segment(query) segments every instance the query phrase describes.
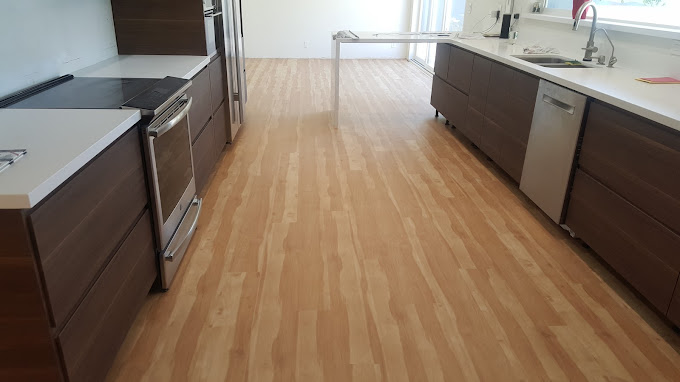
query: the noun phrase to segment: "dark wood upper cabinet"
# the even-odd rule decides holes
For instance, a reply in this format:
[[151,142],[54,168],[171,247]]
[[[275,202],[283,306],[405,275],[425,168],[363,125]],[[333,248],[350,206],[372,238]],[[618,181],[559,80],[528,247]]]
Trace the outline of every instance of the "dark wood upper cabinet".
[[189,114],[189,123],[192,143],[195,141],[212,114],[211,91],[211,87],[210,70],[206,67],[193,78],[191,87],[187,90],[187,94],[192,100],[192,105]]
[[449,68],[449,57],[451,46],[447,44],[443,43],[437,44],[435,60],[434,71],[437,76],[446,81]]
[[189,1],[179,0],[111,0],[118,50],[118,54],[163,54],[186,55],[207,55],[206,33],[202,1],[196,0]]
[[[675,175],[680,172],[680,133],[670,129],[594,101],[591,105],[585,130],[579,164],[581,169],[624,198],[676,232],[680,233],[680,176]],[[680,261],[680,248],[678,248],[678,261]]]
[[472,71],[474,58],[474,54],[454,46],[450,46],[449,63],[449,69],[446,81],[462,92],[468,95],[470,88]]

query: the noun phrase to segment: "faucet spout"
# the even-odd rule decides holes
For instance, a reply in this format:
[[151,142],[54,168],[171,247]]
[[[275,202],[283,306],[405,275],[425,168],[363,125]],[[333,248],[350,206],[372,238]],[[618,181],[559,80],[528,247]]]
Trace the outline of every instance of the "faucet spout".
[[584,12],[590,7],[593,11],[593,15],[591,29],[589,39],[586,46],[587,47],[583,49],[586,51],[583,60],[586,61],[592,61],[592,57],[593,53],[597,52],[598,48],[596,48],[594,42],[595,33],[597,29],[597,8],[594,1],[590,0],[582,4],[576,13],[572,29],[575,31],[578,30],[581,18]]

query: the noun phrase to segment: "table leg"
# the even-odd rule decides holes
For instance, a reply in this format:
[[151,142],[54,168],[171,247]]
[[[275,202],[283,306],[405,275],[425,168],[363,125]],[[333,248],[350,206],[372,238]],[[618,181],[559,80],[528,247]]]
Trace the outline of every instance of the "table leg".
[[339,90],[340,82],[339,84],[340,76],[340,50],[341,42],[335,38],[333,41],[331,54],[332,62],[332,67],[331,80],[332,84],[331,91],[331,122],[333,127],[338,127],[339,121]]

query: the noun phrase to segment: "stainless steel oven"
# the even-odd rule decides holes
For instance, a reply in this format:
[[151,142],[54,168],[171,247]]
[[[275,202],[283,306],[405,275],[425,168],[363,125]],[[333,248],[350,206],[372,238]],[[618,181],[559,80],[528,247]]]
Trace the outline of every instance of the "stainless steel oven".
[[184,94],[190,83],[189,82],[163,104],[159,110],[143,129],[148,169],[157,237],[162,289],[168,289],[183,258],[190,240],[196,229],[201,208],[201,199],[197,198],[193,167],[193,161],[188,116],[193,101]]

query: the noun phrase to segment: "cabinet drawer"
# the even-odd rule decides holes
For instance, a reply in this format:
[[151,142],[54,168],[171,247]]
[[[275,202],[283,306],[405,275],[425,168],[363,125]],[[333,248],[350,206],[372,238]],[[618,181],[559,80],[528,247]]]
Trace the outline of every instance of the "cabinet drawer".
[[580,168],[630,202],[680,234],[680,177],[676,175],[680,170],[680,133],[652,123],[624,112],[613,109],[599,103],[592,103],[587,122],[579,162]]
[[478,146],[480,145],[481,141],[481,136],[484,125],[484,116],[472,107],[470,105],[468,108],[465,124],[459,127],[460,131],[473,143]]
[[492,63],[491,61],[480,56],[474,56],[469,95],[469,106],[473,108],[482,115],[484,115],[486,107],[487,97],[490,79],[490,75]]
[[539,84],[539,79],[497,63],[492,63],[485,115],[514,137],[525,144],[527,143],[532,122],[536,96]]
[[69,382],[103,381],[137,313],[157,275],[153,245],[151,219],[147,210],[143,215],[123,244],[92,288],[58,337]]
[[206,184],[214,165],[216,159],[214,143],[214,129],[213,124],[214,120],[210,120],[207,125],[202,131],[192,147],[193,160],[194,164],[194,170],[197,192],[200,192]]
[[148,196],[143,165],[139,132],[135,127],[108,148],[34,211],[30,216],[40,259],[53,319],[56,326],[60,327],[112,254],[148,202]]
[[503,130],[491,120],[485,117],[484,123],[484,127],[481,135],[479,148],[494,161],[498,163],[500,161],[501,145],[504,138]]
[[667,316],[676,326],[680,326],[680,286],[676,286],[676,289],[669,308],[668,311]]
[[467,96],[442,80],[436,76],[433,76],[432,95],[431,104],[451,122],[455,126],[464,126],[467,113]]
[[214,114],[222,104],[224,99],[226,85],[225,78],[225,62],[222,56],[219,56],[209,64],[211,98],[212,110]]
[[214,136],[215,150],[216,156],[219,156],[227,142],[228,138],[228,133],[226,124],[225,107],[227,105],[221,104],[217,110],[214,115],[213,121],[214,125]]
[[447,82],[449,83],[463,93],[468,94],[470,89],[471,77],[473,65],[474,54],[454,46],[450,46],[449,62],[449,66],[447,78]]
[[189,121],[192,143],[196,139],[201,131],[201,128],[206,125],[212,114],[211,95],[210,71],[206,67],[194,77],[192,79],[192,86],[187,90],[187,94],[192,100],[192,106],[189,113]]
[[584,172],[577,169],[567,211],[566,224],[656,307],[663,312],[667,311],[678,277],[677,258],[674,266],[666,262],[673,257],[677,257],[680,246],[680,238],[665,227],[620,197]]
[[527,146],[522,142],[509,135],[504,132],[506,135],[503,140],[501,146],[501,158],[498,163],[516,182],[520,182],[523,169]]
[[434,71],[437,76],[444,80],[447,80],[447,77],[449,65],[449,57],[451,46],[447,44],[443,43],[437,44],[435,60]]

